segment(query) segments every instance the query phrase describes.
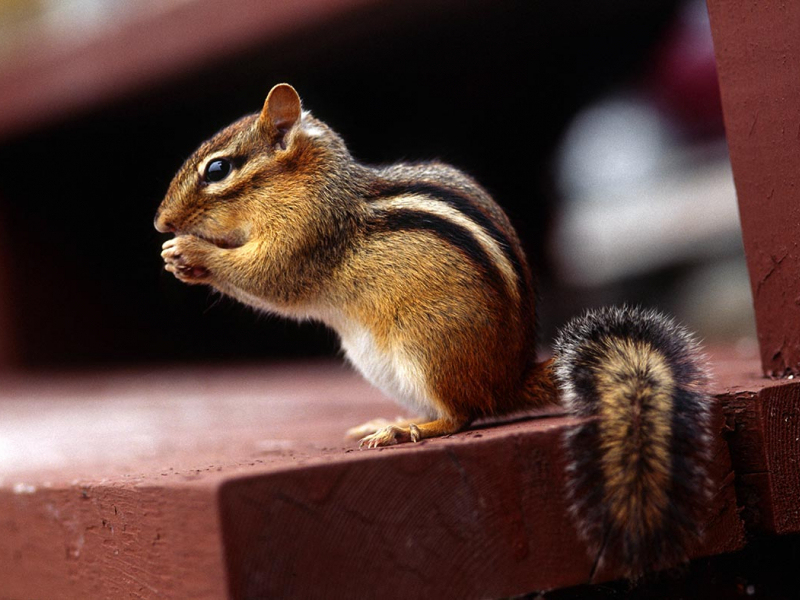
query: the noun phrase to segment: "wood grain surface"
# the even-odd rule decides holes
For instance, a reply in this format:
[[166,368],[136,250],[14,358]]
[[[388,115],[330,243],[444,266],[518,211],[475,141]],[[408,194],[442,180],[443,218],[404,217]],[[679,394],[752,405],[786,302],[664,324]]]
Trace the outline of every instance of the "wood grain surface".
[[708,0],[728,144],[740,211],[744,242],[754,302],[763,369],[765,373],[778,376],[800,373],[800,282],[797,275],[800,264],[800,164],[800,48],[796,42],[800,33],[800,2],[760,2],[756,0]]
[[[381,450],[363,451],[342,436],[346,427],[378,416],[395,417],[398,409],[341,364],[195,368],[5,379],[0,389],[0,559],[0,588],[8,598],[88,597],[201,598],[400,596],[500,597],[616,578],[618,565],[602,564],[591,579],[592,564],[573,528],[563,498],[564,459],[559,440],[577,421],[557,414],[529,415],[476,427],[459,435]],[[744,546],[744,529],[738,512],[753,489],[764,532],[796,531],[796,454],[797,416],[800,389],[795,382],[776,382],[757,377],[758,363],[731,358],[717,361],[718,401],[714,477],[718,484],[699,557],[733,551]]]

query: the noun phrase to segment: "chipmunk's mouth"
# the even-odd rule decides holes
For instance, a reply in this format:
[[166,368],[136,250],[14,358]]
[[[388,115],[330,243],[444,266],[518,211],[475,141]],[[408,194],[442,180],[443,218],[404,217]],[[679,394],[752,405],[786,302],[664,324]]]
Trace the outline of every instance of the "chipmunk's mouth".
[[207,236],[200,234],[190,234],[214,245],[221,249],[234,249],[244,245],[244,240],[234,236],[216,237]]
[[221,249],[234,249],[243,246],[247,240],[245,234],[239,231],[232,232],[223,236],[209,234],[197,231],[175,231],[176,236],[185,235],[192,236],[205,241],[214,245]]
[[212,231],[203,231],[203,227],[189,227],[185,228],[175,225],[171,222],[166,221],[162,223],[160,218],[157,216],[154,222],[156,229],[163,233],[172,232],[176,237],[183,236],[191,236],[202,240],[212,244],[221,249],[234,249],[243,246],[248,240],[248,231],[238,228],[221,235],[217,234]]

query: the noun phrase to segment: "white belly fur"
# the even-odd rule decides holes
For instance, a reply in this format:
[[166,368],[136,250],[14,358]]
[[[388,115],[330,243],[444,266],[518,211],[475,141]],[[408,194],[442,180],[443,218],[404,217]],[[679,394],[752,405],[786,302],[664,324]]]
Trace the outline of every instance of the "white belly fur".
[[345,355],[351,364],[373,385],[409,411],[411,416],[425,417],[432,420],[443,417],[436,403],[430,400],[423,371],[409,353],[404,351],[402,347],[396,346],[388,353],[378,348],[368,329],[343,317],[338,311],[320,309],[319,307],[297,307],[293,310],[275,306],[264,300],[234,287],[229,293],[244,303],[264,312],[281,315],[300,320],[310,319],[319,320],[332,327],[339,334]]
[[377,347],[371,334],[367,329],[359,326],[352,327],[339,331],[342,341],[342,346],[348,359],[369,382],[411,412],[410,416],[422,416],[432,420],[441,417],[435,403],[430,401],[423,372],[410,355],[401,348],[394,348],[388,354]]

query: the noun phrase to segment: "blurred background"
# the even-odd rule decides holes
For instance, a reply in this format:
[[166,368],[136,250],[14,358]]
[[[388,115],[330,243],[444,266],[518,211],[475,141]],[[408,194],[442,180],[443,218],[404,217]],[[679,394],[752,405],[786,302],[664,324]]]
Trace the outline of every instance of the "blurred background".
[[0,0],[0,364],[11,370],[67,369],[163,362],[219,362],[336,355],[336,336],[316,324],[299,325],[255,313],[202,287],[185,286],[163,270],[159,247],[165,238],[152,228],[153,215],[176,169],[201,141],[243,114],[257,111],[271,85],[285,80],[298,88],[306,107],[341,133],[358,159],[370,163],[439,158],[467,170],[488,188],[514,221],[540,277],[541,347],[547,347],[558,326],[585,307],[625,302],[659,307],[678,316],[712,345],[724,344],[744,355],[756,355],[751,298],[722,123],[712,45],[705,2],[692,0],[384,0],[157,0]]

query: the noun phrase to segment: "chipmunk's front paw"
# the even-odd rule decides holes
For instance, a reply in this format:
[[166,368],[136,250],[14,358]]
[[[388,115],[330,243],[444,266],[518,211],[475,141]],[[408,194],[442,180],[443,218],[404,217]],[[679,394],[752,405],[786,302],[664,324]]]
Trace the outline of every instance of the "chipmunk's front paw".
[[173,274],[180,280],[187,283],[207,283],[211,274],[209,269],[205,265],[207,254],[207,242],[191,236],[179,236],[164,242],[161,255],[165,262],[165,269]]

